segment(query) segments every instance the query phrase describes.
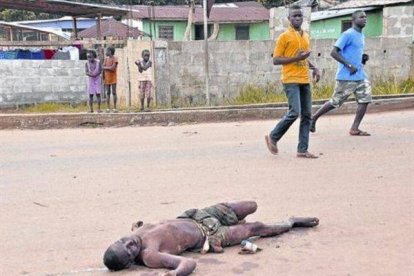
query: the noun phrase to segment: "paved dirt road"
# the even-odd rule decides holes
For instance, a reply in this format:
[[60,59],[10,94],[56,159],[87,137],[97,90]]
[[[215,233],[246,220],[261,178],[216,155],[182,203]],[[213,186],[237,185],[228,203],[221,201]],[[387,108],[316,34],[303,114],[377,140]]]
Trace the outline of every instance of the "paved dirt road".
[[275,123],[268,121],[191,125],[168,127],[155,127],[108,129],[81,129],[30,131],[0,131],[0,210],[0,275],[156,275],[160,272],[137,267],[125,272],[110,274],[103,267],[102,254],[109,244],[129,231],[132,221],[139,219],[149,222],[174,217],[187,208],[202,207],[218,202],[247,199],[257,200],[259,207],[258,212],[250,217],[250,221],[276,222],[292,215],[318,216],[322,222],[318,228],[291,232],[276,238],[261,239],[257,244],[265,250],[255,255],[237,255],[238,248],[228,248],[223,255],[186,254],[199,260],[195,275],[408,275],[414,270],[413,258],[414,254],[414,110],[392,113],[368,114],[362,127],[373,133],[373,137],[351,137],[346,134],[353,116],[334,116],[322,118],[318,125],[318,133],[311,136],[311,148],[314,153],[324,153],[319,160],[302,160],[295,157],[298,124],[296,123],[280,143],[281,154],[275,158],[266,151],[263,137]]

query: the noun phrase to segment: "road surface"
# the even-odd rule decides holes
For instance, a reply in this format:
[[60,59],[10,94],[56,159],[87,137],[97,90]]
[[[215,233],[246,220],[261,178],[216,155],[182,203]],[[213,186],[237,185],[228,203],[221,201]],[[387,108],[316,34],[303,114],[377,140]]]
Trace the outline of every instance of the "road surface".
[[354,116],[329,116],[319,119],[317,133],[311,136],[311,151],[321,156],[316,160],[304,160],[295,158],[298,128],[297,122],[279,143],[280,156],[271,156],[265,147],[264,136],[274,125],[275,121],[262,121],[158,127],[138,127],[99,129],[74,129],[27,131],[0,131],[0,234],[0,275],[157,275],[163,271],[134,267],[128,271],[110,274],[102,265],[102,256],[108,245],[120,237],[129,233],[132,222],[139,220],[151,222],[174,217],[189,208],[202,207],[224,201],[257,200],[259,209],[248,221],[277,222],[293,215],[320,217],[320,226],[314,229],[296,230],[275,238],[262,239],[256,242],[264,251],[254,255],[237,255],[239,247],[227,248],[224,254],[185,254],[197,259],[198,265],[195,275],[410,275],[414,269],[414,179],[414,111],[368,114],[361,128],[372,133],[372,137],[351,137],[346,133]]

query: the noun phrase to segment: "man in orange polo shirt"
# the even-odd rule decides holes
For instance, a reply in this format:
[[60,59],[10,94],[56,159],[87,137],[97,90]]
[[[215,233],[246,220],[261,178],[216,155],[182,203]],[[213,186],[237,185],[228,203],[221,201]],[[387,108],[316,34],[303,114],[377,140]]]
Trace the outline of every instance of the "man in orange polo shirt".
[[319,158],[317,156],[308,152],[309,138],[309,132],[311,124],[311,113],[312,103],[309,72],[310,68],[313,72],[313,77],[315,81],[319,81],[320,75],[319,71],[308,59],[310,55],[310,44],[309,35],[300,28],[303,22],[303,13],[301,7],[296,5],[289,8],[289,13],[288,17],[290,24],[288,30],[281,34],[277,40],[273,55],[273,65],[282,65],[282,81],[284,89],[288,99],[289,109],[282,119],[270,133],[269,135],[265,136],[267,147],[272,154],[277,154],[278,150],[277,143],[300,115],[299,143],[297,149],[297,157],[306,158]]

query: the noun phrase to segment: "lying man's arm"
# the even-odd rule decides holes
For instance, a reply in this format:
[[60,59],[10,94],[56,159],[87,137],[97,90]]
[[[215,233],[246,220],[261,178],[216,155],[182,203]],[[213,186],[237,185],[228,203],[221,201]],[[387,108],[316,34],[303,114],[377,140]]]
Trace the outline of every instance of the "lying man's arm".
[[142,252],[142,260],[144,264],[148,267],[153,268],[167,268],[172,270],[164,274],[164,276],[186,276],[190,274],[195,270],[196,266],[196,262],[191,259],[169,254],[165,253],[158,252],[147,249]]

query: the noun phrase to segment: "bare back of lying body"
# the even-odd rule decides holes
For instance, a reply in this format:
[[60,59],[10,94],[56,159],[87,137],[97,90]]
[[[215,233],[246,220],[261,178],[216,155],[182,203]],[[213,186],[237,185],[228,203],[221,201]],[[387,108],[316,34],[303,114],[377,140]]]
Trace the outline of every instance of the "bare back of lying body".
[[[295,227],[313,227],[319,224],[318,218],[298,218],[294,217],[282,223],[266,225],[260,222],[244,223],[244,218],[248,215],[254,213],[258,205],[252,201],[242,201],[242,202],[219,204],[201,210],[193,209],[187,211],[177,219],[168,220],[155,224],[137,224],[132,235],[122,238],[110,246],[106,251],[104,257],[104,263],[111,270],[119,270],[127,268],[133,264],[142,264],[151,268],[166,268],[171,270],[163,275],[190,275],[196,267],[196,262],[192,259],[178,256],[185,251],[190,250],[212,251],[218,253],[223,252],[223,247],[237,245],[244,240],[254,236],[267,237],[279,235]],[[209,212],[216,211],[212,216],[206,215],[205,209]],[[201,214],[201,216],[194,215]]]

